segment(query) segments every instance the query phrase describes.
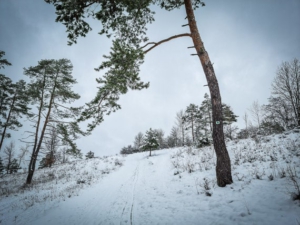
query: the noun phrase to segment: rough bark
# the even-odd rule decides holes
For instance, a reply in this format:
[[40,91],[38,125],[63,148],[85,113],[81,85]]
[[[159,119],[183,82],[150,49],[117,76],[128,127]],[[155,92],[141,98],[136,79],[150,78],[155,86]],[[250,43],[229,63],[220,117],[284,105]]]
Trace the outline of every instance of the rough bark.
[[191,2],[191,0],[184,0],[189,25],[194,46],[203,68],[208,84],[211,96],[213,124],[213,143],[217,158],[216,172],[217,178],[217,182],[218,186],[223,187],[233,182],[231,172],[231,165],[229,155],[225,143],[223,129],[222,112],[222,108],[221,97],[217,79],[211,62],[208,54],[205,49],[198,30]]
[[191,126],[192,130],[192,135],[193,143],[195,143],[195,139],[194,128],[194,118],[192,113],[192,122]]

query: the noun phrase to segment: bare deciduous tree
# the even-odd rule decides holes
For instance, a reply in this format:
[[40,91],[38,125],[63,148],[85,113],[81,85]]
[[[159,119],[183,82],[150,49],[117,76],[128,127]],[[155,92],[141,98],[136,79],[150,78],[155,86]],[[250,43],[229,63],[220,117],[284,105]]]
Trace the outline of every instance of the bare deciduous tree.
[[263,108],[267,118],[271,118],[273,123],[277,123],[279,124],[286,130],[291,126],[295,125],[293,117],[293,111],[289,104],[280,97],[275,97],[271,96],[268,100],[269,100],[269,104],[263,106]]
[[238,127],[236,126],[234,126],[230,124],[231,125],[224,126],[224,131],[225,137],[229,138],[229,139],[233,140],[234,137],[236,132],[238,129]]
[[140,150],[141,146],[142,148],[144,136],[143,135],[140,131],[135,138],[134,142],[134,146],[135,148]]
[[252,116],[252,117],[257,124],[258,127],[260,127],[260,125],[262,118],[262,108],[258,102],[259,101],[254,101],[251,106],[248,110],[249,110]]
[[248,115],[246,111],[243,117],[243,119],[245,123],[245,129],[247,137],[248,137],[249,133],[248,135]]
[[281,67],[278,68],[276,76],[272,84],[272,92],[276,97],[280,97],[282,99],[291,106],[293,114],[294,123],[298,126],[300,126],[300,64],[299,60],[295,58],[295,59],[290,62],[283,62],[281,66]]
[[187,124],[186,123],[184,120],[184,112],[185,111],[181,110],[176,114],[176,125],[178,128],[180,132],[181,140],[181,145],[184,146],[185,144],[185,140]]
[[5,164],[5,168],[7,172],[7,174],[9,173],[11,165],[15,152],[15,144],[12,140],[7,146],[5,146],[4,150],[5,158],[4,156]]
[[28,148],[29,150],[30,145],[27,144],[25,147],[23,145],[20,149],[20,152],[18,156],[19,161],[18,166],[20,167],[21,164],[25,156],[29,151]]

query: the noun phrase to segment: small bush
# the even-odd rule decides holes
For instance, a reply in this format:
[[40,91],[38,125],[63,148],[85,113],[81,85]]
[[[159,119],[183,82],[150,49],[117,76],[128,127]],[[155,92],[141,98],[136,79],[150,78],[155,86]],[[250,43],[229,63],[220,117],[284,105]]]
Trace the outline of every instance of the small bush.
[[274,180],[274,178],[273,174],[270,174],[268,177],[270,181]]
[[294,188],[294,192],[291,192],[291,196],[294,201],[297,200],[299,200],[300,202],[300,181],[298,176],[297,175],[295,167],[293,168],[290,166],[288,166],[286,170],[288,177],[288,179],[291,184]]
[[285,172],[284,168],[280,168],[278,172],[279,177],[281,178],[285,178],[286,176],[286,170]]
[[122,166],[123,165],[121,161],[119,159],[115,159],[115,163],[114,161],[115,166]]

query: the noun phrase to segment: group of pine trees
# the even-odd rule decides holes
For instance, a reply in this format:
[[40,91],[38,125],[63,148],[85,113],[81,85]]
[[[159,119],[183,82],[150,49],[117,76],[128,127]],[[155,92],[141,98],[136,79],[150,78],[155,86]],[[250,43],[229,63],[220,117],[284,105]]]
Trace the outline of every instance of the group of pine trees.
[[[193,104],[191,104],[184,110],[179,111],[176,115],[176,121],[175,126],[173,126],[169,135],[165,139],[164,135],[164,131],[160,129],[149,129],[144,135],[140,131],[135,138],[133,147],[132,145],[122,148],[120,152],[122,154],[130,154],[146,150],[150,150],[150,155],[152,150],[183,146],[192,146],[200,147],[212,144],[212,111],[211,100],[208,94],[205,92],[204,99],[200,106]],[[222,108],[223,116],[222,120],[225,130],[225,136],[230,139],[234,138],[237,127],[232,125],[235,122],[237,122],[237,117],[233,112],[230,106],[222,103]]]
[[[279,68],[272,84],[272,89],[271,96],[268,100],[268,104],[261,105],[255,100],[248,110],[252,118],[250,119],[247,112],[242,118],[245,124],[245,128],[239,130],[233,123],[237,121],[237,117],[233,112],[230,106],[226,104],[222,104],[222,120],[224,127],[224,133],[225,137],[231,140],[235,138],[241,139],[245,138],[254,137],[258,135],[268,135],[285,131],[300,126],[300,62],[297,58],[289,62],[283,62]],[[182,146],[192,146],[200,147],[212,144],[212,112],[211,99],[206,92],[204,98],[200,106],[191,103],[185,110],[179,111],[176,115],[176,124],[172,128],[170,134],[165,138],[164,133],[161,129],[153,130],[151,129],[145,133],[152,132],[156,138],[158,145],[151,150]],[[140,131],[134,141],[134,145],[122,148],[120,154],[130,154],[149,149],[143,147],[148,140]]]
[[[69,59],[63,59],[55,60],[40,60],[36,66],[32,66],[28,68],[24,68],[24,74],[30,82],[26,83],[23,79],[14,83],[11,79],[3,74],[0,74],[0,129],[1,133],[0,150],[1,151],[5,138],[11,138],[11,130],[16,131],[24,124],[24,117],[30,124],[33,130],[26,130],[27,136],[21,141],[26,144],[26,150],[21,150],[19,163],[13,156],[15,151],[13,142],[4,149],[5,158],[1,161],[1,165],[6,169],[7,173],[13,173],[20,169],[20,165],[26,153],[31,151],[27,172],[28,172],[26,183],[30,184],[38,161],[40,161],[39,168],[50,167],[58,160],[63,163],[67,161],[67,155],[72,155],[76,157],[81,157],[82,155],[75,142],[79,136],[88,134],[80,130],[77,120],[81,112],[82,107],[72,107],[71,104],[76,100],[80,98],[78,94],[72,91],[72,87],[76,82],[72,75],[73,67]],[[6,52],[0,50],[0,70],[12,64],[3,58]]]

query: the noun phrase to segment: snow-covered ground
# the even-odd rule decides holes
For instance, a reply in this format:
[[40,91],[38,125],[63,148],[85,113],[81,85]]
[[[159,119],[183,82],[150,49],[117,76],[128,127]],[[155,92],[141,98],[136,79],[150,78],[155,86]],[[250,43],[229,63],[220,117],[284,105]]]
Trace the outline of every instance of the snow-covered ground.
[[[295,171],[300,174],[300,134],[298,129],[283,134],[264,137],[255,140],[251,139],[232,141],[226,143],[231,158],[234,183],[223,188],[217,187],[215,177],[215,154],[211,146],[199,149],[185,148],[178,148],[155,151],[151,158],[146,152],[125,156],[115,156],[78,161],[48,169],[37,170],[34,176],[35,180],[33,185],[27,188],[21,187],[26,178],[26,174],[5,175],[0,181],[0,224],[44,225],[87,224],[173,224],[249,224],[296,225],[300,224],[300,202],[292,200],[291,193],[296,192],[295,187],[290,178]],[[300,180],[299,174],[296,179],[300,186]]]

